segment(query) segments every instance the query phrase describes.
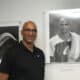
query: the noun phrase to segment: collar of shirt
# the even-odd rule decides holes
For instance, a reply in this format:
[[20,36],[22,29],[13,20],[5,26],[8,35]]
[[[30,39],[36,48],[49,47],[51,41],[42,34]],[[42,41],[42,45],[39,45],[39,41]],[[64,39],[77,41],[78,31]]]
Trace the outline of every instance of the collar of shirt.
[[34,44],[33,51],[32,53],[28,48],[26,48],[22,42],[21,40],[20,45],[22,48],[24,50],[33,56],[41,57],[40,56],[40,54],[38,53],[40,53],[36,47],[35,46]]

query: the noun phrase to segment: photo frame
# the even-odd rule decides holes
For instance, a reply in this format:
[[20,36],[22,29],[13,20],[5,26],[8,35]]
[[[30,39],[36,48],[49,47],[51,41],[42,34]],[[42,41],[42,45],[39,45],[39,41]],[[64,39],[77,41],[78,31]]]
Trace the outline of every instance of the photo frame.
[[[45,26],[45,32],[46,34],[45,35],[46,39],[45,44],[46,42],[46,47],[45,51],[46,55],[45,54],[46,58],[46,63],[60,63],[58,64],[63,63],[67,63],[65,62],[71,63],[80,62],[80,60],[76,58],[80,58],[80,53],[79,49],[80,45],[79,47],[80,41],[79,39],[80,35],[80,9],[64,9],[62,10],[52,10],[45,13],[45,24],[46,28]],[[56,42],[56,39],[54,39],[54,43],[52,40],[52,43],[50,41],[52,37],[56,35],[59,31],[59,22],[60,18],[63,18],[67,20],[67,23],[69,23],[71,33],[72,31],[75,36],[75,43],[74,41],[75,44],[74,45],[78,48],[75,49],[74,47],[73,50],[75,50],[74,56],[77,56],[72,58],[75,58],[73,60],[69,60],[69,59],[68,57],[67,61],[62,60],[64,61],[53,61],[55,60],[53,57],[54,52],[53,54],[50,48],[53,48],[49,45],[51,44],[52,45],[53,43],[53,46]],[[77,41],[78,38],[79,41]],[[58,60],[60,58],[56,59]]]
[[20,35],[21,37],[20,32],[21,26],[19,22],[15,21],[4,21],[0,22],[0,64],[1,62],[3,57],[8,48],[12,46],[15,40],[18,41],[22,40],[21,39]]

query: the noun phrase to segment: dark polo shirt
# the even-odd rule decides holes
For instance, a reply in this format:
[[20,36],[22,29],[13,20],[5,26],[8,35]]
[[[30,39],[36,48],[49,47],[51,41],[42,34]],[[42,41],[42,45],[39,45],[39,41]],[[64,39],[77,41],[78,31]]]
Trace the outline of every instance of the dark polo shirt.
[[43,80],[44,78],[44,53],[38,48],[34,46],[34,48],[33,53],[28,50],[23,44],[22,42],[18,43],[20,44],[16,43],[12,46],[14,47],[9,48],[5,54],[2,60],[0,67],[0,72],[9,74],[9,80]]

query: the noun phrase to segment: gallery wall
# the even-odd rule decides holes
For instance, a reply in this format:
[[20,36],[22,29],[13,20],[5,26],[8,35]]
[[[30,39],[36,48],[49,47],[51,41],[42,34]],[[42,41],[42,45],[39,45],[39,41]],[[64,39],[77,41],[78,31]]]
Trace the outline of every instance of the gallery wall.
[[[80,6],[80,0],[0,0],[0,23],[4,22],[8,22],[9,23],[10,21],[14,22],[18,22],[22,24],[23,22],[28,20],[32,20],[37,23],[38,29],[38,37],[36,43],[37,46],[44,50],[45,53],[45,46],[46,48],[45,43],[46,45],[45,40],[46,40],[44,32],[45,32],[45,27],[46,29],[45,23],[45,19],[44,17],[46,12],[50,10],[61,9],[77,8],[79,8]],[[54,76],[52,75],[55,75],[54,72],[55,67],[54,64],[46,64],[46,67],[45,80],[56,80],[57,78],[54,79]],[[61,76],[63,74],[62,72]],[[61,78],[61,79],[65,80],[62,78]]]

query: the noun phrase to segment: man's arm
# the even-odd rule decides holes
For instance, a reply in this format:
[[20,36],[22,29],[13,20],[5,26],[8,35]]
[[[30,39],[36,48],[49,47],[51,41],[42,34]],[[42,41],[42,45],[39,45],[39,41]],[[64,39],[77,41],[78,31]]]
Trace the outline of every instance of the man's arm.
[[12,53],[12,49],[8,49],[4,55],[0,64],[0,80],[8,80],[10,71],[10,66],[13,58]]
[[8,80],[9,75],[6,73],[1,73],[0,71],[0,80]]
[[50,62],[54,62],[55,57],[54,56],[55,50],[55,46],[51,41],[49,45],[50,59]]

